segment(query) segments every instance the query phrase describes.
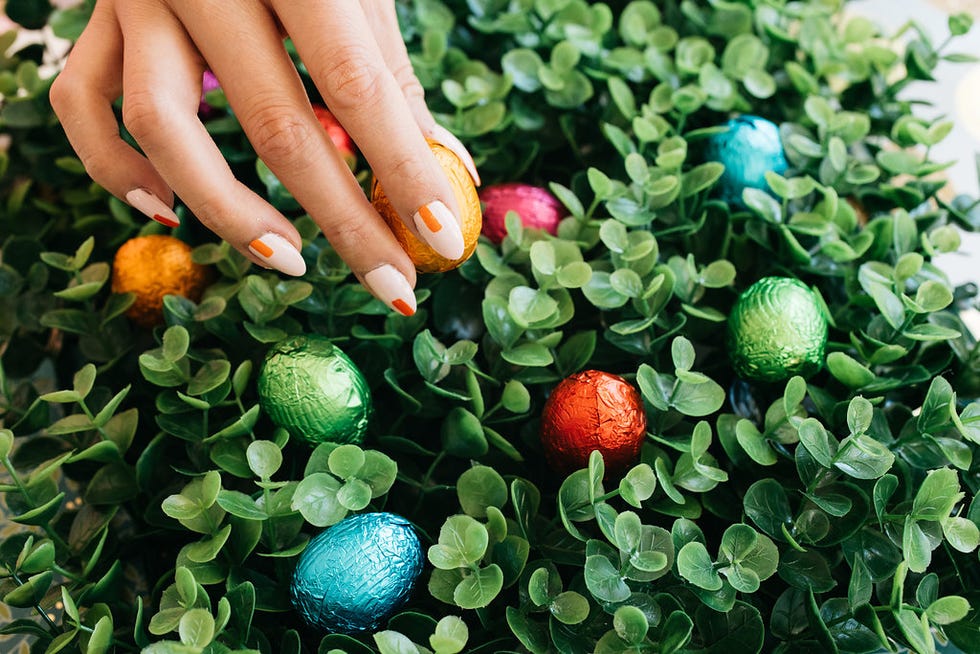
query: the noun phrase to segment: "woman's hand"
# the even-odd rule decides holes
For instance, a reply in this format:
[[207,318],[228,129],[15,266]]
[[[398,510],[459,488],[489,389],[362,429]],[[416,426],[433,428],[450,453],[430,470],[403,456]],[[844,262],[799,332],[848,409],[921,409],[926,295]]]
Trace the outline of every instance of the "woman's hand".
[[[446,258],[459,258],[464,248],[454,193],[424,139],[429,136],[458,153],[477,180],[472,160],[460,142],[432,119],[406,53],[391,0],[99,0],[90,22],[51,89],[51,102],[91,178],[115,195],[164,225],[176,226],[178,219],[172,208],[174,192],[203,223],[256,263],[296,276],[305,273],[298,232],[285,217],[236,178],[197,116],[203,71],[209,68],[218,78],[230,104],[257,153],[319,225],[329,241],[373,295],[408,316],[415,312],[415,267],[371,205],[316,118],[298,74],[285,49],[282,35],[289,35],[327,105],[356,142],[406,225]],[[111,103],[123,96],[123,122],[146,156],[123,142]]]

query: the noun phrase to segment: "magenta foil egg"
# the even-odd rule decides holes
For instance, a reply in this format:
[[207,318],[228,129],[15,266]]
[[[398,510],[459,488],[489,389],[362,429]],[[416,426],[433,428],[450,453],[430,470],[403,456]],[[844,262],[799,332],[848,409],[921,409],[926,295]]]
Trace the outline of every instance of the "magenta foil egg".
[[524,226],[528,228],[542,229],[553,235],[557,232],[558,222],[569,213],[564,206],[547,189],[522,183],[506,183],[487,187],[481,190],[479,195],[484,207],[482,232],[493,242],[498,244],[506,237],[505,217],[509,211],[515,211],[520,217]]

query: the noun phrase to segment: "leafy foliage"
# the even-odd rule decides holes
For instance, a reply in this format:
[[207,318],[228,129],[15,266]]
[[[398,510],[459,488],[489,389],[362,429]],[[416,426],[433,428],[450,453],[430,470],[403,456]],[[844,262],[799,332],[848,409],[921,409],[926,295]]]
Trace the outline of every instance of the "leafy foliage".
[[[980,228],[980,204],[967,197],[945,200],[928,150],[949,132],[949,122],[920,119],[903,91],[911,81],[928,80],[938,62],[970,59],[931,43],[914,23],[890,36],[862,17],[845,17],[838,2],[498,0],[417,0],[397,4],[403,33],[434,113],[474,151],[485,182],[522,180],[548,186],[570,212],[554,238],[508,218],[504,243],[481,242],[474,257],[456,272],[421,279],[415,317],[395,315],[361,288],[308,216],[252,150],[218,89],[206,98],[217,111],[205,123],[240,177],[296,221],[309,271],[302,281],[259,270],[187,219],[177,233],[217,275],[199,303],[169,295],[162,327],[140,332],[123,315],[134,299],[107,289],[112,253],[127,237],[160,230],[89,182],[52,115],[37,46],[11,52],[13,34],[0,36],[0,127],[12,140],[0,156],[0,465],[10,525],[0,545],[0,599],[25,612],[0,630],[32,639],[36,651],[189,653],[302,652],[813,652],[936,651],[941,645],[979,652],[977,450],[980,439],[980,349],[958,314],[975,303],[975,288],[952,288],[933,258],[959,248],[958,230]],[[429,567],[407,608],[376,634],[313,634],[290,610],[287,589],[296,558],[314,533],[355,511],[396,511],[418,525]],[[378,407],[365,445],[306,447],[270,422],[258,405],[254,380],[266,345],[300,332],[321,332],[337,342],[365,372]],[[796,276],[821,295],[832,327],[825,370],[775,386],[735,379],[717,336],[738,291],[769,274]],[[639,461],[619,478],[608,477],[601,456],[562,480],[543,467],[536,415],[560,378],[586,368],[601,368],[634,379],[646,403],[649,433]],[[725,205],[711,193],[724,168],[701,157],[702,144],[731,113],[759,113],[779,124],[791,169],[767,178],[772,192],[746,191],[743,208]],[[54,11],[45,0],[8,3],[11,19],[76,39],[94,3]],[[949,21],[953,37],[970,29],[967,15]]]

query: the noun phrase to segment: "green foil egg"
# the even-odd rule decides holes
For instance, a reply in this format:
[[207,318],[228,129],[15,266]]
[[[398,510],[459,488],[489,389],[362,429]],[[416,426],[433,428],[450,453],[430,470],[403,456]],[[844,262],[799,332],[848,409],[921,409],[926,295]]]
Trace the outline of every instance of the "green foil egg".
[[267,354],[258,381],[258,390],[261,408],[278,425],[288,430],[291,435],[315,445],[324,442],[359,444],[363,441],[372,409],[372,401],[368,383],[356,365],[327,338],[317,335],[300,335],[277,343]]
[[781,381],[795,375],[809,376],[820,370],[823,365],[828,334],[828,324],[817,297],[807,286],[795,279],[780,277],[767,277],[758,281],[741,294],[732,310],[728,320],[727,344],[730,358],[735,372],[744,379],[771,382]]

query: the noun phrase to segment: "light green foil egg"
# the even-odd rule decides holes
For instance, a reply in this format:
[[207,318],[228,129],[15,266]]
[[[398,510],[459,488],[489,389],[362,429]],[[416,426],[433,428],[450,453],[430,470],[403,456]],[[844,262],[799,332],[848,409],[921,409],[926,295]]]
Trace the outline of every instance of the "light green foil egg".
[[817,297],[807,286],[795,279],[779,277],[767,277],[758,281],[742,293],[733,308],[728,320],[727,344],[730,358],[735,372],[744,379],[771,382],[781,381],[795,375],[809,376],[820,370],[823,365],[828,334],[828,324]]
[[300,335],[277,343],[267,354],[258,382],[261,409],[278,425],[288,430],[292,436],[303,439],[314,445],[323,442],[349,443],[358,444],[363,441],[372,409],[372,401],[369,386],[360,370],[345,354],[325,337],[316,335]]

